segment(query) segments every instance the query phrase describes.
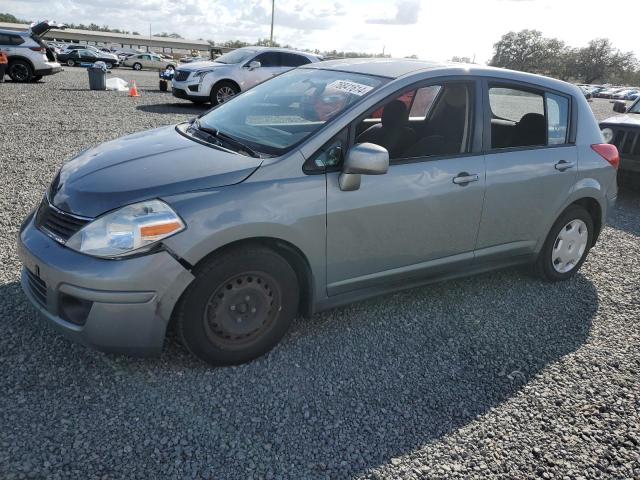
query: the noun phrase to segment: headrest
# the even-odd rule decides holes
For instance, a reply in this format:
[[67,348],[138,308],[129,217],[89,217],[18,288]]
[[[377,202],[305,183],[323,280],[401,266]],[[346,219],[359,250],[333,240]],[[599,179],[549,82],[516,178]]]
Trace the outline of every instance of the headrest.
[[381,120],[382,126],[386,125],[391,126],[399,124],[403,124],[407,122],[408,118],[408,114],[406,105],[401,101],[396,99],[389,103],[385,106],[382,115]]

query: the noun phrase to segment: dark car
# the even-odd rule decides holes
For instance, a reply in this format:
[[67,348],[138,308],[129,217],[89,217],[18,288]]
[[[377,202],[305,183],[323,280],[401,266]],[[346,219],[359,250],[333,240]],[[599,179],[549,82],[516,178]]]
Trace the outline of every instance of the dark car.
[[108,68],[116,67],[120,65],[120,60],[115,55],[102,52],[98,52],[84,49],[86,50],[74,50],[62,53],[58,55],[58,59],[61,63],[65,63],[69,66],[79,65],[82,63],[94,63],[98,61],[104,62]]
[[640,99],[638,98],[627,108],[625,100],[616,101],[613,108],[616,113],[625,114],[608,118],[600,123],[600,127],[605,141],[616,146],[620,152],[621,160],[618,176],[619,183],[626,186],[640,187]]

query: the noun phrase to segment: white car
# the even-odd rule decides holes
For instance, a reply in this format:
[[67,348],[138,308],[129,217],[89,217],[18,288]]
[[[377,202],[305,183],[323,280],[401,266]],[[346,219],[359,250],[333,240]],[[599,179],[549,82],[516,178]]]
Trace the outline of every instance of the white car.
[[195,103],[202,103],[209,102],[214,106],[227,100],[231,97],[256,85],[266,80],[302,65],[322,61],[321,57],[308,53],[279,48],[259,47],[244,47],[232,51],[219,57],[214,61],[197,62],[179,66],[172,82],[172,92],[175,97],[190,100]]
[[44,21],[32,26],[26,31],[0,30],[0,50],[8,55],[8,64],[7,73],[14,82],[31,82],[40,80],[42,76],[55,74],[61,71],[61,66],[56,60],[55,54],[40,37],[53,28],[62,29],[67,27],[48,21]]
[[159,55],[151,53],[143,53],[129,56],[122,61],[122,66],[130,67],[136,70],[141,70],[144,68],[148,68],[158,70],[170,69],[171,70],[175,69],[176,62],[162,58]]

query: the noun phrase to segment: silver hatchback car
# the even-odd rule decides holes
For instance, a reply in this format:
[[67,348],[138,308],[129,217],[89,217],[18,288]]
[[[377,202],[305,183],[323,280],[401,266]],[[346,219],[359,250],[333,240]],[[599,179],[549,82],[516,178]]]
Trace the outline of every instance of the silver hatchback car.
[[588,104],[578,87],[544,77],[477,66],[441,65],[418,61],[358,59],[309,64],[261,84],[189,122],[138,133],[85,150],[63,165],[35,212],[26,219],[19,233],[19,253],[24,265],[21,285],[31,302],[54,325],[70,337],[101,350],[143,355],[160,352],[168,325],[174,325],[188,350],[213,365],[244,363],[268,351],[284,336],[293,318],[398,289],[528,262],[548,281],[566,280],[577,272],[596,241],[616,195],[617,149],[604,141]]

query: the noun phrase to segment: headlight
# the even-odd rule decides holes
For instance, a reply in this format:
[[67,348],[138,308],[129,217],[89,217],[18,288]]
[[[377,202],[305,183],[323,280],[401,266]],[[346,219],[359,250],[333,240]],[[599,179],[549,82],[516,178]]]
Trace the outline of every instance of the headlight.
[[612,143],[614,137],[614,133],[612,129],[610,128],[605,128],[601,130],[605,143]]
[[200,84],[201,83],[206,75],[209,73],[213,72],[216,69],[210,69],[208,70],[204,70],[196,72],[193,77],[195,80],[195,78],[199,79]]
[[79,252],[94,256],[109,258],[124,256],[134,253],[140,253],[148,250],[157,242],[183,230],[185,226],[180,217],[165,203],[159,200],[151,200],[123,207],[96,219],[88,224],[75,234],[66,242],[66,246]]

